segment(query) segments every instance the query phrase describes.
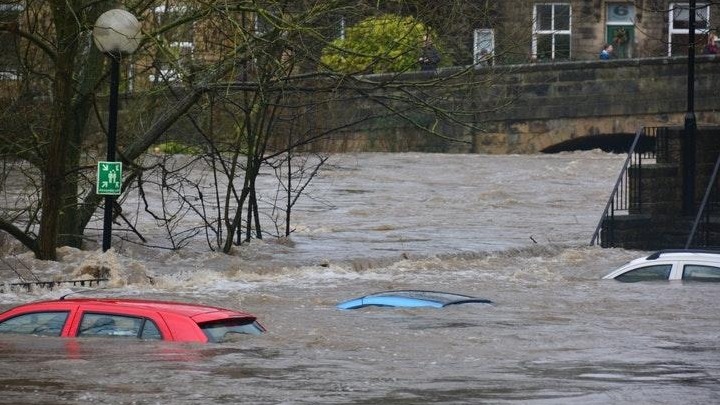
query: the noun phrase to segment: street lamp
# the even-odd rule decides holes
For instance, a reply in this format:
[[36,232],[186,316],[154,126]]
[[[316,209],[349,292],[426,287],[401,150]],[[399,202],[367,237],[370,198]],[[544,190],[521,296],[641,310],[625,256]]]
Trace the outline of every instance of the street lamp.
[[695,56],[695,39],[696,17],[696,0],[690,0],[689,7],[688,26],[688,49],[687,72],[687,110],[684,125],[685,132],[684,136],[685,140],[683,150],[683,210],[686,215],[691,215],[694,211],[695,175],[696,130],[697,126],[694,108]]
[[[107,162],[115,162],[115,157],[117,126],[119,76],[119,63],[122,56],[131,54],[139,47],[140,37],[140,24],[134,15],[122,9],[112,9],[102,14],[96,21],[92,33],[95,46],[111,59],[110,90],[108,117]],[[106,193],[105,200],[102,251],[107,251],[111,244],[112,220],[113,196],[119,194],[119,186],[116,191]],[[117,179],[121,183],[121,172]]]

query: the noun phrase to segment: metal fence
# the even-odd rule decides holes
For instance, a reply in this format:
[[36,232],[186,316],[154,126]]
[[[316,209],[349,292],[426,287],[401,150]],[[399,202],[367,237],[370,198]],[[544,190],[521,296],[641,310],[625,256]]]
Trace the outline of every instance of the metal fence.
[[[637,130],[628,152],[627,156],[592,238],[590,244],[605,247],[614,247],[615,243],[614,232],[614,218],[617,213],[632,214],[642,214],[642,165],[644,161],[655,161],[659,158],[666,158],[668,151],[667,144],[666,127],[646,127]],[[633,169],[634,175],[630,176],[630,169]],[[603,224],[606,225],[603,233]]]
[[718,176],[720,169],[720,153],[717,158],[712,172],[705,190],[704,196],[697,211],[693,226],[685,245],[685,249],[702,247],[703,248],[720,248],[717,246],[718,234],[718,225],[720,222],[720,182]]

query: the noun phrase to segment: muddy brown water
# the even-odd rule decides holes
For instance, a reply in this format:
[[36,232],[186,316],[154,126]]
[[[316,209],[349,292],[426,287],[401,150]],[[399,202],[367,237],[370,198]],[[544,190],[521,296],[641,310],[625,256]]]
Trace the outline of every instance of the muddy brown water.
[[[19,404],[93,403],[98,404],[203,404],[210,403],[287,404],[300,403],[355,404],[484,403],[561,404],[720,403],[720,312],[717,308],[718,285],[695,283],[621,283],[599,279],[608,271],[643,253],[587,246],[624,157],[595,151],[552,155],[513,156],[394,154],[335,155],[310,190],[311,197],[300,202],[294,217],[296,231],[287,242],[267,240],[243,247],[230,256],[208,252],[199,244],[174,253],[117,242],[109,253],[62,249],[59,262],[40,262],[21,252],[6,256],[7,263],[23,263],[40,277],[72,273],[83,267],[105,265],[114,277],[101,294],[191,301],[241,309],[257,314],[269,333],[220,344],[204,345],[0,335],[0,403]],[[440,309],[367,308],[349,312],[334,307],[342,300],[387,289],[426,289],[456,292],[491,299],[493,305],[464,305]],[[74,292],[71,287],[0,294],[0,308]],[[150,275],[156,283],[128,282],[131,274]],[[152,238],[155,225],[148,220],[139,227]]]

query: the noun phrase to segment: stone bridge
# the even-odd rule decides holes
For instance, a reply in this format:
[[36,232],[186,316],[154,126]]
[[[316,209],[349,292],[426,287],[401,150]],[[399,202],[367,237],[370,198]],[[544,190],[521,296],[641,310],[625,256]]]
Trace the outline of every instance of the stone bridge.
[[[599,148],[616,151],[626,149],[630,138],[639,127],[666,126],[682,126],[687,108],[687,59],[683,57],[598,61],[564,62],[477,68],[477,73],[492,78],[486,91],[456,89],[451,97],[465,100],[465,104],[478,109],[473,128],[435,120],[432,116],[418,116],[416,121],[438,126],[442,132],[463,142],[454,142],[431,136],[405,120],[390,116],[371,120],[316,143],[313,148],[331,152],[375,151],[411,151],[477,153],[530,153]],[[695,109],[698,125],[720,125],[720,56],[697,56],[695,67]],[[323,120],[337,120],[347,116],[347,110],[374,108],[361,100],[351,104],[331,105],[318,112]],[[457,72],[451,68],[437,72],[440,78]],[[508,101],[505,107],[497,108],[499,99]],[[426,72],[417,72],[417,79]]]

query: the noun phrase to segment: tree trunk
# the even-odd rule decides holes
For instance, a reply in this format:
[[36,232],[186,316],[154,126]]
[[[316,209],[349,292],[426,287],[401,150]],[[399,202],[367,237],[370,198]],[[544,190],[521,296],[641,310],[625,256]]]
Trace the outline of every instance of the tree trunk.
[[38,258],[44,260],[55,260],[60,223],[59,219],[66,196],[64,188],[65,184],[66,166],[70,141],[64,138],[68,134],[73,133],[73,79],[66,74],[74,71],[74,59],[76,54],[78,34],[72,11],[65,2],[57,2],[52,6],[56,27],[56,33],[58,40],[58,49],[55,64],[55,74],[53,86],[53,106],[50,119],[49,138],[45,165],[43,173],[43,192],[41,201],[42,209],[39,232]]

